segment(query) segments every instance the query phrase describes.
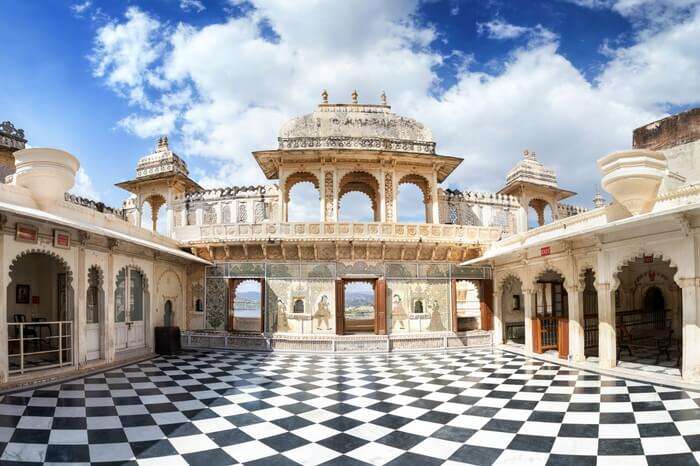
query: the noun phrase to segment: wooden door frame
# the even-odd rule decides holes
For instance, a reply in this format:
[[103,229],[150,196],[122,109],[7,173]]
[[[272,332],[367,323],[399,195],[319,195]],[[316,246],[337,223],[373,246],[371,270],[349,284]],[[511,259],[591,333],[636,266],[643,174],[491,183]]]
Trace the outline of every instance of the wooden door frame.
[[386,282],[384,277],[376,276],[369,277],[341,277],[336,280],[336,335],[345,335],[345,286],[349,283],[358,282],[371,284],[374,292],[374,319],[373,334],[378,335],[385,335],[387,331],[386,328]]

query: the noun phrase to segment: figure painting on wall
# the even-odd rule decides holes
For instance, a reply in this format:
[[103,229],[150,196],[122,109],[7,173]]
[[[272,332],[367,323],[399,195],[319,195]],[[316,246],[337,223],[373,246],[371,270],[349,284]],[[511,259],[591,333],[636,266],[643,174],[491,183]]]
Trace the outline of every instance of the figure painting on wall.
[[437,300],[433,300],[432,306],[432,310],[430,322],[428,329],[430,331],[443,331],[445,330],[439,310],[439,305]]
[[400,323],[399,324],[401,330],[405,329],[405,321],[407,317],[407,314],[404,308],[401,297],[397,294],[394,294],[392,302],[392,312],[391,310],[392,318],[392,329],[396,322]]
[[288,332],[290,329],[287,318],[286,311],[286,306],[282,300],[278,298],[277,303],[277,321],[276,330],[279,332]]
[[16,287],[16,304],[29,304],[30,287],[29,285],[18,284]]
[[331,330],[330,325],[330,321],[331,315],[329,305],[329,300],[327,295],[323,295],[317,306],[317,310],[314,315],[317,325],[317,330],[322,330],[321,323],[325,323],[325,330]]

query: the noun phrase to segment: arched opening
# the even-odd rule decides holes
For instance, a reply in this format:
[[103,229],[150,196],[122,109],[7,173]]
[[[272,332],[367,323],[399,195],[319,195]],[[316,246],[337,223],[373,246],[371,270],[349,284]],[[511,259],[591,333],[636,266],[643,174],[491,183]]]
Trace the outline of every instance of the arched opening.
[[319,181],[317,177],[311,173],[307,172],[298,172],[291,175],[286,179],[284,192],[286,208],[286,221],[293,222],[320,221],[320,198]]
[[457,280],[455,286],[456,298],[456,311],[457,315],[458,331],[462,331],[473,330],[481,328],[481,305],[478,286],[475,282],[467,280]]
[[403,176],[398,183],[397,194],[397,219],[399,222],[420,223],[426,223],[431,221],[432,214],[432,209],[430,203],[430,191],[429,184],[425,178],[419,175],[412,175]]
[[115,350],[124,351],[145,347],[145,317],[149,314],[150,298],[147,277],[139,268],[128,266],[121,269],[116,276],[115,293]]
[[549,351],[558,351],[561,357],[568,355],[568,295],[564,285],[564,278],[559,272],[552,270],[546,270],[537,276],[535,283],[535,318],[533,322],[533,348],[535,352],[541,353]]
[[171,300],[166,300],[165,304],[164,305],[164,326],[167,327],[172,327],[173,325],[173,308]]
[[88,361],[97,359],[104,358],[104,345],[105,299],[103,287],[103,274],[101,269],[97,266],[91,266],[88,270],[88,287],[86,291],[86,349]]
[[501,305],[503,328],[504,342],[509,344],[524,345],[525,339],[524,304],[522,290],[522,282],[516,277],[511,275],[504,280],[502,285],[501,300]]
[[263,308],[263,297],[264,283],[262,279],[232,279],[229,283],[229,307],[227,323],[227,329],[232,332],[253,333],[260,333],[264,331]]
[[354,281],[346,281],[344,285],[344,325],[345,333],[354,334],[368,333],[375,334],[375,290],[374,283],[370,281]]
[[554,218],[552,207],[548,202],[542,199],[532,199],[528,205],[528,228],[530,229],[539,227],[552,222]]
[[618,287],[615,291],[615,320],[618,366],[671,375],[680,375],[682,340],[682,300],[681,291],[674,279],[678,269],[662,258],[650,254],[637,257],[625,264],[617,273]]
[[155,194],[146,198],[143,203],[141,211],[141,226],[152,231],[165,235],[168,233],[167,213],[166,200],[161,194]]
[[[359,221],[364,222],[380,220],[379,197],[379,186],[377,180],[369,172],[349,172],[340,179],[338,196],[339,202],[338,216],[340,221]],[[369,198],[369,203],[365,198]]]
[[599,338],[598,329],[599,324],[597,291],[595,287],[595,274],[592,269],[588,268],[583,271],[582,282],[583,289],[582,294],[582,300],[584,324],[584,354],[586,358],[598,355],[598,342]]
[[72,274],[65,260],[48,253],[31,251],[18,256],[10,267],[10,281],[8,285],[6,307],[8,327],[8,361],[10,374],[22,374],[29,371],[71,365],[74,360],[73,344],[74,326],[74,300],[72,284]]
[[305,312],[305,308],[303,299],[299,298],[296,298],[294,302],[293,309],[293,313],[298,314],[302,314]]
[[371,200],[365,193],[357,192],[350,192],[342,196],[339,201],[339,221],[343,221],[370,222],[374,221],[374,213]]

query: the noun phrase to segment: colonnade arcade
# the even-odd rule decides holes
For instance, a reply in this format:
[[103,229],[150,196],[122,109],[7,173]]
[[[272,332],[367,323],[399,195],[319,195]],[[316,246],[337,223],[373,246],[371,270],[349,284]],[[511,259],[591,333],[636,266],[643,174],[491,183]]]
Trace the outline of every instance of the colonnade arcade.
[[550,353],[579,362],[587,361],[603,368],[619,367],[695,379],[700,375],[700,358],[692,347],[699,332],[696,312],[700,279],[693,276],[695,263],[693,254],[679,262],[660,251],[619,249],[590,256],[564,259],[496,270],[494,281],[494,340],[498,343],[521,345],[529,352]]
[[310,183],[318,192],[320,222],[336,222],[341,220],[341,200],[349,193],[358,192],[367,196],[371,205],[372,221],[394,223],[398,222],[398,196],[399,186],[405,184],[415,185],[420,191],[425,210],[425,223],[439,223],[439,208],[437,192],[437,176],[435,172],[416,173],[396,170],[392,167],[383,167],[379,169],[367,169],[355,167],[342,169],[335,166],[331,168],[303,169],[297,166],[280,169],[281,205],[279,222],[288,222],[292,188],[299,183]]

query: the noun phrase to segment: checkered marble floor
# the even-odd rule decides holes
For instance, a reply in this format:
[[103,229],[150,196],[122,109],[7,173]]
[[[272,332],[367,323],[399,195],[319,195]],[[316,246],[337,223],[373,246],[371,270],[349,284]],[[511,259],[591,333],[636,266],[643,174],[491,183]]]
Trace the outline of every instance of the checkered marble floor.
[[613,464],[617,466],[643,464],[696,464],[700,456],[700,394],[588,373],[505,352],[484,349],[452,352],[345,357],[221,352],[190,352],[156,359],[52,387],[12,395],[0,400],[0,463],[36,462],[40,463],[185,464],[317,465],[403,464],[418,465],[447,464]]

